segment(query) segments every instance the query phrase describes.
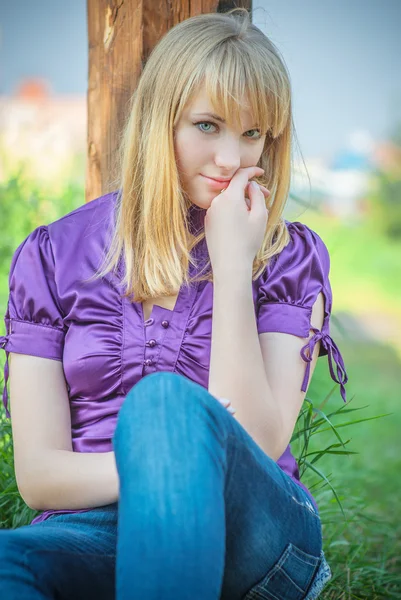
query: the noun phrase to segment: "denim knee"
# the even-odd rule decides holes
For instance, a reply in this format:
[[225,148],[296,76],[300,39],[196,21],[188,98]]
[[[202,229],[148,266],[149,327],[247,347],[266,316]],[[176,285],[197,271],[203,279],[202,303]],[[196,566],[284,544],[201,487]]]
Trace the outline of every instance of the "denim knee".
[[145,376],[133,386],[127,394],[120,409],[117,419],[117,429],[120,422],[125,420],[126,415],[140,408],[141,412],[145,409],[152,411],[159,411],[164,407],[167,416],[176,414],[178,418],[183,411],[192,409],[197,402],[204,406],[209,403],[220,405],[217,400],[210,395],[206,389],[183,376],[172,372],[158,372]]

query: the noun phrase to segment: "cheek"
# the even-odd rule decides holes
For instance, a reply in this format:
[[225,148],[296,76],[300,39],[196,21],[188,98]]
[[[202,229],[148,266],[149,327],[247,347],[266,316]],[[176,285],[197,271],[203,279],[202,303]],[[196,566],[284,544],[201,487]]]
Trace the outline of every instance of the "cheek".
[[187,129],[189,130],[182,131],[177,137],[175,143],[176,159],[182,170],[189,174],[198,173],[200,169],[204,166],[204,158],[206,150],[205,144],[195,130]]

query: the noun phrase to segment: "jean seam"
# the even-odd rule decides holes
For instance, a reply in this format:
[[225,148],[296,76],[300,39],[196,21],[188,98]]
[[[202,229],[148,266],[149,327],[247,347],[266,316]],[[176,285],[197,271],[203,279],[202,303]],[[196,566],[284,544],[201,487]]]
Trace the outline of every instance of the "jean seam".
[[103,554],[90,552],[76,552],[64,550],[51,550],[39,548],[39,549],[26,550],[24,553],[24,560],[29,555],[33,553],[41,553],[54,554],[56,551],[58,555],[78,556],[102,558],[110,558],[114,560],[116,559],[116,554]]

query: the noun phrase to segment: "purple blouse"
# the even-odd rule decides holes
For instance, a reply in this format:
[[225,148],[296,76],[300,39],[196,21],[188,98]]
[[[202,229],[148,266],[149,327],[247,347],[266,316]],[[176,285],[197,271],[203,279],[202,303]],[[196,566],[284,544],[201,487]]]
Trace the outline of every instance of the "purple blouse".
[[[187,377],[207,389],[210,359],[213,293],[212,283],[204,281],[181,287],[173,311],[154,304],[150,319],[144,321],[142,303],[134,303],[123,297],[119,279],[123,273],[123,258],[116,272],[89,283],[82,281],[91,276],[101,263],[104,248],[108,247],[114,222],[114,210],[118,191],[91,201],[50,224],[37,227],[17,248],[12,259],[9,277],[9,296],[5,321],[7,335],[0,337],[0,345],[6,352],[3,400],[7,416],[11,417],[7,407],[8,353],[12,352],[48,358],[62,361],[70,402],[73,451],[78,452],[112,452],[112,439],[119,410],[127,393],[145,375],[159,371],[172,371]],[[321,341],[320,356],[328,355],[331,376],[341,387],[342,399],[346,401],[344,385],[348,379],[340,352],[329,334],[329,322],[332,304],[332,294],[328,276],[330,263],[328,252],[320,237],[303,223],[285,221],[292,240],[252,284],[258,332],[282,332],[306,338],[312,328],[315,334],[300,352],[305,364],[305,375],[301,390],[305,391],[309,377],[310,359],[316,342]],[[300,482],[298,466],[289,445],[277,463],[293,480],[305,490],[316,505],[311,492]],[[313,305],[320,291],[325,295],[325,313],[322,331],[310,327],[310,321]],[[196,207],[190,210],[190,222],[194,233],[203,222],[205,211]],[[91,508],[76,510],[46,510],[33,519],[32,524],[45,520],[53,513],[86,512]],[[199,266],[207,255],[207,247],[204,239],[193,251]],[[194,267],[190,264],[190,274],[194,275]],[[333,360],[336,364],[337,378],[334,371]]]

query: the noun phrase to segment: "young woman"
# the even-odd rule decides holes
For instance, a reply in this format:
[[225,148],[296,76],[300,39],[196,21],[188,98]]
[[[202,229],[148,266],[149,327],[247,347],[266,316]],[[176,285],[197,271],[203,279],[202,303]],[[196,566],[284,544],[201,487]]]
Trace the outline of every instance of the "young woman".
[[[4,378],[10,376],[16,479],[26,504],[42,512],[28,526],[0,531],[0,592],[7,599],[45,599],[248,600],[261,599],[296,600],[317,598],[331,575],[322,546],[322,529],[317,503],[301,480],[289,443],[318,356],[329,355],[331,375],[340,385],[344,402],[346,375],[341,355],[328,331],[332,302],[327,248],[317,234],[302,223],[285,221],[282,215],[290,187],[292,136],[291,92],[288,74],[275,46],[250,20],[245,9],[224,14],[206,14],[186,20],[170,30],[150,55],[134,94],[121,150],[121,177],[117,191],[98,198],[50,224],[37,227],[16,250],[11,263],[9,301],[6,315],[7,335],[1,339],[8,358]],[[337,362],[337,378],[331,362]]]

